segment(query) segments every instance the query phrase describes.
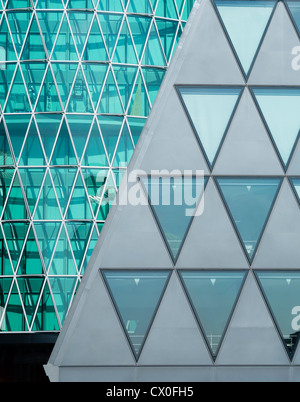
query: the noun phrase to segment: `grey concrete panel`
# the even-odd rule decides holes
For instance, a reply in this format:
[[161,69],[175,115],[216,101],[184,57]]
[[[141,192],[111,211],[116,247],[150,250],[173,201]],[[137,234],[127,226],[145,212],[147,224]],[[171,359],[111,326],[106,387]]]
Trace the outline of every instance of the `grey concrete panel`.
[[[291,176],[294,175],[300,175],[300,143],[298,140],[298,143],[295,148],[294,153],[291,159],[287,172],[287,174]],[[299,72],[299,77],[300,75],[300,70]]]
[[204,195],[204,209],[203,214],[194,218],[177,263],[177,268],[214,268],[235,269],[248,268],[249,266],[239,240],[221,199],[213,179],[209,179]]
[[178,277],[174,271],[172,276],[146,341],[138,363],[140,365],[189,365],[212,364],[212,360],[208,351],[208,349],[197,324],[194,316]]
[[182,51],[180,55],[184,62],[179,70],[178,77],[175,82],[177,84],[210,84],[208,85],[218,84],[227,85],[232,84],[239,85],[244,84],[244,79],[217,16],[210,1],[205,0],[200,3],[199,9],[193,20],[193,24],[188,33],[188,41],[181,41]]
[[164,113],[158,116],[158,117],[145,134],[148,137],[149,145],[142,161],[139,167],[150,174],[152,170],[156,169],[160,170],[165,169],[169,171],[177,169],[182,172],[185,170],[204,170],[205,174],[209,172],[206,162],[187,116],[178,96],[176,89],[172,87],[164,107]]
[[239,174],[240,175],[283,175],[283,170],[276,152],[252,98],[248,88],[246,88],[226,136],[215,166],[212,174],[233,175]]
[[239,299],[231,321],[217,357],[216,362],[219,365],[284,365],[289,364],[289,360],[283,344],[275,327],[252,272],[249,273]]
[[[163,386],[162,383],[199,382],[209,382],[213,380],[214,376],[214,368],[202,367],[187,367],[185,366],[181,367],[126,367],[128,368],[116,367],[111,368],[103,367],[60,367],[60,382],[99,382],[114,383],[131,382],[136,384],[140,382],[150,382],[159,386]],[[153,394],[157,391],[153,390]],[[137,388],[134,384],[133,387]],[[109,383],[107,387],[109,389]]]
[[283,183],[269,220],[265,230],[252,266],[256,268],[288,269],[299,268],[300,254],[300,225],[297,223],[300,222],[300,214],[299,205],[286,178]]
[[93,282],[84,303],[81,307],[80,315],[76,317],[71,323],[67,336],[63,341],[63,345],[54,364],[75,366],[78,365],[129,365],[135,364],[135,360],[121,325],[101,277],[99,272]]
[[217,367],[216,372],[215,381],[218,382],[290,382],[290,367],[276,367],[272,366],[262,367],[257,366],[253,367],[243,367]]
[[299,366],[297,367],[292,367],[290,371],[290,381],[293,382],[300,382],[300,368]]
[[274,16],[271,22],[263,43],[254,66],[248,81],[248,85],[299,85],[300,81],[300,71],[293,69],[292,65],[293,59],[296,57],[292,53],[293,48],[300,45],[300,42],[295,29],[286,10],[283,2],[278,2],[277,5]]
[[[128,204],[119,207],[114,220],[111,225],[110,231],[107,235],[105,241],[105,250],[102,250],[102,258],[99,267],[108,268],[172,268],[173,264],[152,213],[149,205],[132,205],[132,201],[128,200]],[[139,192],[136,193],[142,204],[147,202],[145,196],[141,187]],[[135,185],[140,186],[138,183],[128,188],[129,194]]]
[[[299,342],[293,358],[292,363],[296,365],[300,365],[300,346],[299,348],[300,343]],[[297,373],[298,381],[300,381],[300,368],[299,366]]]
[[[278,367],[274,366],[252,366],[248,367],[236,366],[214,367],[184,367],[128,367],[124,368],[120,367],[60,367],[60,381],[65,382],[102,382],[107,383],[107,389],[111,388],[118,383],[136,383],[131,386],[137,390],[139,382],[152,382],[151,387],[162,386],[162,383],[178,383],[173,385],[180,387],[180,383],[189,382],[189,383],[196,382],[244,382],[248,383],[269,382],[299,382],[300,368],[298,367],[282,366]],[[153,389],[153,397],[159,390]],[[126,389],[131,388],[126,384]],[[113,385],[108,383],[114,383]]]

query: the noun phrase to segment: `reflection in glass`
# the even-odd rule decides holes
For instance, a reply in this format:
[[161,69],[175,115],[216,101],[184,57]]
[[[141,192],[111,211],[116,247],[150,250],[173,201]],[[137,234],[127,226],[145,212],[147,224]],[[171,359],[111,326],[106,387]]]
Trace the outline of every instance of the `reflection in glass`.
[[300,331],[300,271],[286,271],[256,271],[256,275],[265,297],[275,322],[281,335],[283,341],[292,359],[298,343]]
[[224,24],[246,75],[248,74],[253,60],[265,30],[273,9],[276,3],[276,0],[258,0],[254,1],[236,0],[214,0]]
[[279,189],[282,180],[278,178],[230,178],[218,178],[217,181],[218,184],[233,221],[235,227],[240,236],[248,257],[252,260],[255,254],[258,244]]
[[189,117],[206,155],[211,168],[214,163],[218,151],[225,134],[232,115],[238,100],[241,93],[241,88],[195,87],[177,87]]
[[143,183],[149,199],[150,204],[167,245],[174,261],[177,259],[187,231],[193,217],[196,213],[196,209],[203,193],[206,180],[202,177],[167,177],[140,177]]
[[285,167],[286,167],[289,161],[297,139],[300,133],[300,117],[299,113],[300,105],[300,89],[294,88],[253,88],[252,90],[258,103],[264,118],[272,136]]
[[136,357],[140,354],[142,347],[153,320],[160,301],[162,297],[170,275],[170,271],[107,271],[102,271],[105,280],[114,302],[125,331],[127,334]]
[[198,321],[205,335],[213,356],[216,356],[223,337],[232,314],[238,297],[244,282],[246,273],[238,271],[211,271],[207,272],[203,271],[180,271],[180,275]]

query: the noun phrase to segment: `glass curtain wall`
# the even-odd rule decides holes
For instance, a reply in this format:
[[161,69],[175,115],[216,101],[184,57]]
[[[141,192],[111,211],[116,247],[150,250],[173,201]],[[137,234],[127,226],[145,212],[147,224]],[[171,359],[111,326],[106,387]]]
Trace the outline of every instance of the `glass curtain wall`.
[[0,253],[0,331],[59,331],[62,325],[102,228],[124,172],[128,164],[192,7],[193,0],[3,0],[0,5]]

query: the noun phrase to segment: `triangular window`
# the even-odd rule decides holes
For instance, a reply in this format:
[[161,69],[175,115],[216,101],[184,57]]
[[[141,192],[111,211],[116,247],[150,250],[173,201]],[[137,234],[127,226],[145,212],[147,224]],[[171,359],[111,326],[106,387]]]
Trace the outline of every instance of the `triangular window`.
[[230,216],[244,248],[247,256],[251,262],[254,257],[262,235],[277,196],[282,180],[279,178],[257,178],[224,177],[216,179]]
[[266,29],[276,2],[275,0],[259,0],[255,1],[243,0],[214,0],[216,6],[226,30],[235,52],[244,72],[245,76],[249,74],[252,64],[258,50]]
[[205,154],[211,168],[214,163],[230,123],[232,117],[235,111],[242,89],[237,87],[177,87],[178,91],[183,104],[196,134],[196,136]]
[[180,276],[195,314],[209,346],[213,357],[216,357],[224,335],[228,325],[241,290],[246,276],[246,272],[234,271],[185,271],[181,270]]
[[118,314],[124,330],[127,336],[135,356],[138,359],[153,321],[168,282],[170,275],[170,271],[156,271],[152,270],[148,271],[109,271],[102,271],[102,273]]
[[283,342],[287,350],[291,360],[292,360],[299,340],[300,328],[300,305],[299,301],[300,283],[300,273],[296,271],[256,271],[255,273],[259,284],[265,297],[267,304],[281,336]]

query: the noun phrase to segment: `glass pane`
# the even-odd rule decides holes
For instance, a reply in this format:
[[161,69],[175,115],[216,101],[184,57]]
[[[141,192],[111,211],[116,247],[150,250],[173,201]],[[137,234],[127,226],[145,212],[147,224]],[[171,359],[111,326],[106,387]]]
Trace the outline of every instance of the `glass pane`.
[[91,127],[93,120],[93,116],[89,115],[76,115],[68,114],[67,117],[68,124],[75,147],[79,159],[81,159],[82,155]]
[[3,229],[4,235],[6,239],[8,251],[14,268],[16,270],[19,261],[26,236],[28,229],[28,223],[18,222],[12,222],[8,223],[4,222],[3,225]]
[[0,326],[0,330],[3,331],[7,330],[5,323],[5,317],[4,308],[6,304],[7,299],[11,289],[12,283],[12,278],[10,278],[0,277],[0,321],[1,325]]
[[45,174],[45,169],[41,168],[19,168],[19,172],[22,184],[26,197],[30,213],[32,215],[35,207]]
[[154,24],[153,23],[150,29],[150,32],[146,46],[142,63],[146,65],[166,66],[166,61],[165,56],[162,49],[159,41],[159,37],[158,33]]
[[152,177],[147,178],[141,177],[148,195],[149,201],[168,248],[174,261],[176,261],[178,256],[186,234],[192,219],[196,212],[196,208],[204,190],[204,177],[194,177],[190,178],[184,177],[162,177],[158,178]]
[[193,125],[194,129],[206,155],[210,166],[212,167],[223,139],[225,135],[242,90],[241,88],[195,87],[178,87],[179,92],[188,115]]
[[113,166],[118,167],[123,167],[128,166],[130,160],[132,156],[134,150],[134,146],[131,139],[129,131],[125,120],[121,134],[113,163]]
[[287,271],[283,272],[279,271],[256,271],[257,278],[264,294],[272,315],[276,323],[284,343],[292,359],[299,339],[300,323],[300,308],[299,303],[300,281],[300,271]]
[[31,110],[29,99],[26,92],[24,82],[20,71],[18,66],[16,72],[7,101],[5,108],[5,113],[15,113],[30,112]]
[[23,303],[29,326],[31,323],[34,316],[37,305],[39,298],[40,293],[44,280],[43,278],[35,277],[25,277],[23,278],[18,278],[17,281]]
[[67,20],[68,19],[64,15],[63,20],[53,51],[52,56],[52,60],[78,60],[78,57],[73,39],[71,33]]
[[[56,82],[63,107],[65,107],[72,85],[77,68],[77,64],[69,63],[52,63],[51,65]],[[67,56],[63,55],[63,59]]]
[[77,267],[78,271],[81,269],[86,250],[89,243],[92,226],[92,222],[66,222],[66,228],[69,236],[70,242]]
[[[17,59],[12,40],[10,35],[9,32],[8,26],[4,14],[3,16],[0,25],[0,61],[2,62],[9,61],[13,61]],[[5,64],[1,62],[1,67],[0,69],[2,74],[2,70],[5,70]]]
[[54,250],[54,247],[58,237],[60,226],[60,222],[38,222],[34,221],[34,227],[36,234],[38,242],[42,255],[46,269],[47,269]]
[[64,226],[63,225],[60,234],[55,247],[55,251],[53,255],[53,258],[50,265],[48,273],[50,275],[77,275],[77,272],[70,245]]
[[174,3],[174,0],[158,0],[156,11],[155,15],[158,16],[169,18],[174,18],[174,19],[178,18],[176,10]]
[[57,91],[55,85],[53,76],[50,67],[47,71],[41,90],[36,107],[36,112],[57,112],[62,111],[62,109]]
[[32,120],[23,147],[21,155],[19,160],[19,164],[23,166],[26,165],[32,165],[36,166],[45,165],[46,163],[44,156],[43,150],[41,144],[36,127],[34,120]]
[[142,71],[143,71],[143,75],[148,92],[151,104],[153,106],[156,96],[160,87],[165,74],[165,70],[156,68],[143,68]]
[[138,70],[136,67],[134,67],[123,65],[113,65],[113,69],[117,82],[118,87],[123,104],[125,110],[127,110],[128,104],[131,94],[133,86]]
[[[36,14],[39,22],[46,47],[47,52],[49,57],[51,55],[55,39],[63,13],[61,12],[49,12],[47,9],[47,12],[42,12],[38,11]],[[63,7],[61,1],[57,6],[52,8],[59,8]],[[38,6],[41,6],[41,0],[38,1]]]
[[58,220],[62,218],[54,190],[50,174],[51,173],[47,172],[40,194],[38,203],[35,211],[34,218],[36,220],[41,220],[56,219]]
[[[89,12],[79,11],[81,12],[68,12],[69,20],[75,42],[79,55],[81,56],[86,39],[89,29],[92,20],[93,14]],[[74,0],[69,0],[68,8],[70,5],[70,1],[77,3]],[[82,1],[85,3],[87,0]]]
[[258,103],[260,109],[275,143],[284,166],[287,167],[289,161],[297,139],[300,132],[300,116],[299,112],[300,108],[300,89],[294,88],[253,88],[253,92]]
[[127,21],[128,20],[124,19],[121,31],[118,40],[113,59],[114,62],[121,63],[137,64],[137,60],[133,43],[130,34],[128,26]]
[[19,114],[15,115],[5,115],[5,121],[14,152],[15,158],[18,159],[20,154],[21,148],[25,138],[31,117],[31,115],[26,115]]
[[93,22],[91,30],[88,37],[85,49],[83,54],[82,59],[88,61],[104,61],[108,60],[108,55],[106,51],[105,44],[102,38],[102,36],[99,28],[99,24],[97,18],[95,18]]
[[128,21],[133,38],[136,49],[138,60],[140,60],[142,56],[143,49],[144,49],[147,37],[151,22],[151,18],[147,17],[137,16],[132,16],[128,15]]
[[281,184],[281,179],[277,178],[218,178],[217,181],[232,219],[234,225],[241,239],[249,259],[252,260],[254,256],[259,243],[260,239],[278,193],[279,188]]
[[174,43],[175,38],[176,36],[175,34],[177,30],[178,25],[178,21],[171,21],[156,19],[156,22],[160,38],[166,58],[167,61],[169,61]]
[[149,0],[130,0],[128,5],[127,12],[130,12],[144,14],[152,14],[152,8],[150,7]]
[[111,162],[119,136],[123,121],[123,117],[113,116],[100,116],[98,117],[100,128],[105,145],[107,152],[108,157]]
[[61,209],[64,216],[66,209],[69,199],[73,186],[77,171],[77,168],[65,168],[59,167],[61,168],[52,168],[50,169],[55,189]]
[[7,11],[6,14],[8,22],[12,35],[12,36],[17,53],[19,55],[25,40],[25,36],[32,16],[32,12],[24,11],[16,11],[18,12],[11,11]]
[[43,43],[40,34],[37,23],[35,17],[34,17],[30,26],[24,46],[22,51],[21,58],[23,60],[37,60],[46,59],[46,55]]
[[128,117],[128,119],[127,119],[131,133],[135,146],[136,146],[139,138],[146,122],[146,119],[140,118]]
[[104,277],[114,302],[124,329],[127,334],[136,357],[138,357],[140,353],[162,297],[170,275],[169,271],[103,271]]
[[[13,64],[9,64],[1,65],[0,72],[0,101],[2,109],[4,108],[5,102],[14,76],[15,68],[16,70],[16,66],[13,62]],[[21,84],[20,77],[18,77],[19,81]],[[9,107],[13,108],[14,104]]]
[[67,211],[66,218],[69,219],[79,220],[86,219],[92,219],[92,215],[90,207],[88,198],[85,190],[83,181],[80,174],[78,174],[72,196],[71,197],[69,206]]
[[101,100],[100,105],[99,103],[98,113],[111,114],[124,114],[123,108],[117,87],[117,86],[111,71],[109,70],[106,80],[104,88],[102,93]]
[[68,311],[72,296],[74,292],[77,279],[76,277],[70,277],[49,277],[49,281],[52,291],[53,296],[58,313],[61,325],[63,325],[66,316]]
[[19,266],[17,273],[19,275],[43,275],[44,272],[40,257],[33,229],[31,228],[28,235],[22,257],[20,261]]
[[46,155],[47,159],[49,160],[58,131],[61,121],[62,116],[58,114],[59,115],[51,114],[38,114],[35,116],[37,124],[39,133],[42,140],[43,145]]
[[91,101],[89,96],[89,92],[87,88],[81,67],[79,67],[77,75],[71,93],[70,98],[68,102],[67,108],[67,112],[74,113],[93,113],[93,109]]
[[[123,15],[121,14],[110,14],[106,13],[104,14],[98,13],[98,17],[103,34],[106,45],[108,51],[109,57],[112,57],[112,53],[115,46],[116,41],[118,33],[121,27],[121,24],[123,19]],[[100,1],[98,8],[101,4],[101,0]],[[116,3],[116,0],[113,1]]]
[[129,115],[136,116],[147,117],[150,112],[151,106],[149,102],[148,96],[144,83],[142,75],[139,72],[136,80],[134,89],[130,103],[129,109],[128,112]]
[[82,65],[83,70],[87,83],[89,91],[93,104],[95,108],[97,107],[101,92],[105,79],[107,72],[107,65],[86,63]]
[[51,165],[77,165],[77,162],[67,126],[65,121],[63,121],[61,126],[55,146],[52,156],[51,161]]
[[82,172],[87,190],[89,199],[94,213],[96,215],[98,209],[104,195],[103,193],[107,190],[107,181],[109,170],[103,169],[84,169],[83,167]]
[[9,193],[6,206],[4,211],[3,218],[5,220],[11,220],[28,219],[27,212],[20,182],[17,172],[16,173],[13,180],[12,186]]
[[98,210],[97,215],[97,219],[100,220],[104,221],[106,219],[110,209],[115,199],[116,193],[116,189],[112,171],[107,174],[108,173],[103,171],[102,175],[99,177],[103,177],[103,184],[99,191],[100,200],[97,200],[98,203],[101,204]]
[[23,313],[23,307],[17,286],[14,281],[13,287],[10,294],[6,308],[5,320],[3,324],[3,331],[7,331],[11,332],[16,331],[28,331],[28,327]]
[[49,289],[48,282],[46,282],[44,289],[39,306],[37,311],[37,315],[33,326],[33,330],[56,331],[60,329],[57,318],[52,297]]
[[4,166],[9,165],[13,165],[13,161],[8,141],[3,121],[0,124],[0,165]]
[[98,10],[105,11],[123,11],[123,6],[122,8],[120,0],[100,0],[98,4]]
[[235,305],[245,279],[245,272],[211,271],[207,272],[203,271],[180,271],[180,275],[196,316],[207,340],[209,346],[214,357],[216,357],[217,353],[233,312]]
[[300,202],[300,178],[296,177],[297,178],[290,178],[290,181],[294,189],[294,191],[297,197],[299,204]]
[[246,75],[248,74],[253,60],[257,51],[261,40],[276,2],[269,0],[256,1],[242,0],[215,0],[215,3],[221,16],[223,22]]
[[95,120],[91,130],[90,134],[84,155],[82,162],[82,166],[101,166],[106,167],[108,166],[108,162],[106,157],[104,148],[98,127],[96,120]]
[[9,190],[14,174],[14,169],[5,169],[1,168],[0,171],[0,215],[2,214],[2,210],[4,206]]

